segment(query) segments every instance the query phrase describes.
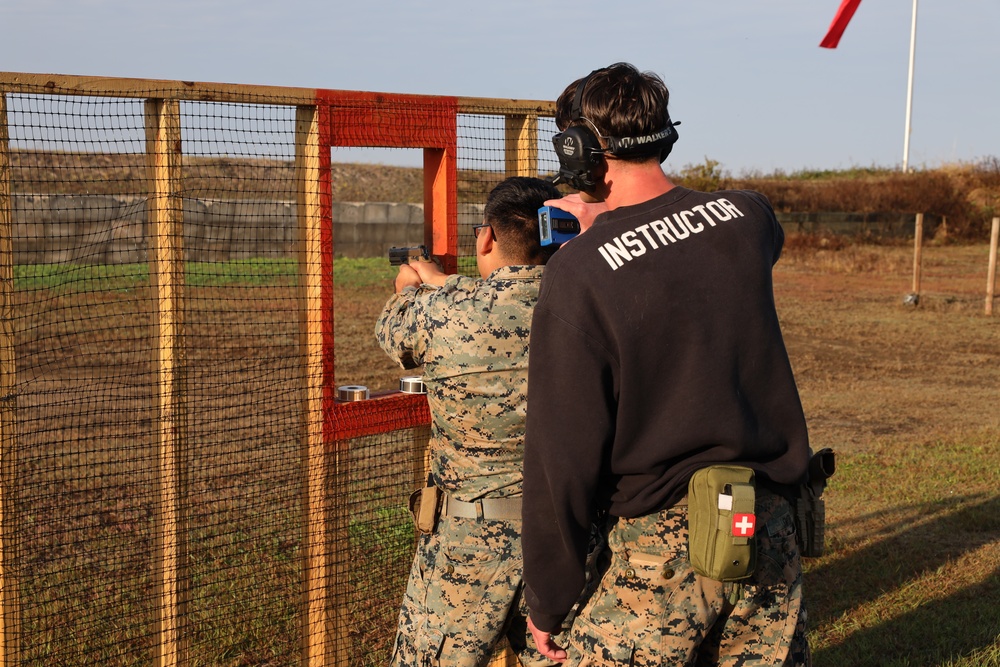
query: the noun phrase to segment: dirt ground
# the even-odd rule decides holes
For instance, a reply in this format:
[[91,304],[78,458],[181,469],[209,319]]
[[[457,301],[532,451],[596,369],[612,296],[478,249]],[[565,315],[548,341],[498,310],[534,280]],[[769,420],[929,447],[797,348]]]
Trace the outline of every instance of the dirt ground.
[[[19,294],[18,362],[22,564],[26,583],[26,631],[36,638],[59,633],[58,623],[104,607],[113,626],[121,589],[131,589],[137,600],[148,594],[151,515],[157,499],[153,477],[157,443],[155,353],[148,287],[110,292],[27,292]],[[813,449],[832,447],[840,452],[860,451],[882,440],[921,444],[955,433],[996,432],[1000,427],[1000,301],[992,318],[983,315],[988,253],[986,245],[925,247],[918,306],[903,304],[914,283],[911,247],[829,244],[792,239],[774,273],[776,302],[807,417]],[[267,582],[284,619],[293,618],[296,540],[287,535],[296,506],[299,396],[295,358],[298,342],[295,290],[286,286],[190,289],[188,296],[191,463],[190,498],[198,508],[191,520],[193,557],[214,564],[212,553],[221,545],[259,544],[274,569],[236,595],[253,599]],[[404,372],[392,366],[373,341],[373,324],[392,288],[383,276],[369,284],[335,293],[336,384],[363,384],[375,391],[394,389]],[[398,507],[400,466],[367,469],[363,495],[379,499],[381,514]],[[148,601],[121,612],[137,626],[131,631],[147,643]],[[87,572],[88,582],[70,598],[59,594],[71,572]],[[389,626],[398,590],[365,593],[385,600]],[[41,664],[76,664],[67,658],[51,654],[38,656]],[[273,650],[277,656],[294,650],[294,640]],[[384,531],[357,527],[358,535]],[[374,449],[372,461],[386,458]]]
[[903,300],[913,289],[913,255],[911,247],[850,246],[836,251],[797,250],[793,244],[775,271],[776,302],[808,421],[813,448],[829,446],[841,449],[864,447],[878,438],[927,442],[942,434],[1000,428],[1000,302],[994,304],[993,317],[984,316],[988,258],[986,245],[924,247],[918,306],[905,305]]
[[[809,424],[813,447],[862,447],[873,439],[891,437],[925,441],[940,433],[1000,426],[1000,297],[996,301],[992,318],[984,315],[988,257],[987,245],[925,247],[921,266],[919,303],[914,307],[903,303],[913,287],[913,251],[910,246],[832,245],[834,249],[791,238],[774,274],[776,304]],[[364,384],[379,389],[393,389],[403,372],[392,366],[371,339],[371,325],[391,291],[388,285],[375,285],[370,289],[339,298],[337,313],[338,348],[351,346],[350,355],[337,355],[337,382]]]

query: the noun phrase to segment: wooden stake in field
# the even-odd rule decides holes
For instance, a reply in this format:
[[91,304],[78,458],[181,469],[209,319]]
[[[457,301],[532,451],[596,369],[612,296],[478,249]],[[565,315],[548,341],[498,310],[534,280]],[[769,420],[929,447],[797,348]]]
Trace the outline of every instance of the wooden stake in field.
[[994,217],[992,220],[992,225],[989,256],[988,271],[988,276],[985,303],[985,315],[991,315],[992,314],[996,277],[996,270],[998,246],[998,239],[1000,239],[1000,217]]
[[906,298],[903,302],[909,305],[918,305],[920,292],[922,255],[923,221],[924,213],[917,213],[915,221],[914,256],[913,267],[913,280],[911,293]]

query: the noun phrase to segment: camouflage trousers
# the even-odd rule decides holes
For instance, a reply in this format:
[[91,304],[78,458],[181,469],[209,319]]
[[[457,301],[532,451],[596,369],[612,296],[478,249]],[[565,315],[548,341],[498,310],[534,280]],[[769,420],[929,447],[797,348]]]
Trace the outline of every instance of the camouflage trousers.
[[752,578],[736,583],[723,583],[695,574],[688,560],[687,507],[679,506],[640,518],[612,520],[607,530],[607,548],[598,565],[599,584],[586,600],[563,642],[568,644],[566,666],[625,666],[644,667],[664,665],[755,667],[764,665],[807,666],[811,664],[805,632],[806,615],[802,597],[802,572],[790,503],[760,488],[757,495],[757,567]]
[[420,535],[401,609],[391,664],[398,667],[482,667],[488,664],[499,641],[505,637],[524,666],[538,667],[555,664],[538,655],[527,627],[527,607],[522,594],[522,558],[519,522],[440,517],[436,534]]

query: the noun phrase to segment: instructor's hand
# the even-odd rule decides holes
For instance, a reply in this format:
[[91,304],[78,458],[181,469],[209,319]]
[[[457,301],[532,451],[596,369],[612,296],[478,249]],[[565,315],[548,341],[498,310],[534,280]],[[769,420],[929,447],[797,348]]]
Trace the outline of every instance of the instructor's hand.
[[528,627],[531,632],[539,652],[546,658],[559,662],[564,661],[567,657],[566,651],[554,642],[550,633],[541,631],[537,628],[529,617],[528,622]]
[[544,204],[570,213],[578,219],[582,234],[593,225],[595,218],[609,209],[605,201],[585,201],[578,192],[559,199],[545,201]]

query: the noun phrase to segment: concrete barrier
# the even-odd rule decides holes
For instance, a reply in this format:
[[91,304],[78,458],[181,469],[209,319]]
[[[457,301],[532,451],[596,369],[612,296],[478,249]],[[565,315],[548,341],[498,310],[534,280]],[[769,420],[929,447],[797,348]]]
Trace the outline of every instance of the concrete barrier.
[[[99,195],[57,195],[15,194],[12,198],[15,263],[20,264],[78,263],[111,264],[146,262],[148,257],[147,205],[145,199]],[[224,200],[187,198],[182,201],[185,256],[190,261],[224,261],[232,259],[291,257],[295,255],[298,231],[294,201],[275,200]],[[408,246],[424,244],[424,211],[423,204],[367,202],[337,202],[332,205],[334,255],[340,257],[383,257],[390,246]],[[881,236],[905,236],[913,234],[913,214],[782,213],[777,216],[787,232],[866,234]],[[458,213],[460,254],[474,253],[473,237],[465,231],[482,221],[482,204],[460,204]],[[933,229],[933,219],[927,219],[925,229]]]
[[[103,196],[14,194],[12,198],[14,261],[18,264],[82,263],[91,264],[111,264],[145,262],[148,256],[147,203],[145,199]],[[220,261],[258,257],[290,257],[295,255],[298,234],[295,202],[274,200],[220,200],[187,198],[182,202],[185,255],[190,261]],[[422,204],[390,203],[338,203],[331,205],[334,228],[334,254],[346,257],[371,257],[384,255],[390,245],[418,245],[424,243],[424,212]]]
[[[822,233],[856,235],[865,235],[877,237],[912,237],[914,230],[915,215],[911,213],[874,213],[868,214],[833,212],[819,213],[776,213],[777,217],[786,233],[796,233],[813,234]],[[932,233],[941,222],[940,216],[925,215],[925,231]]]

